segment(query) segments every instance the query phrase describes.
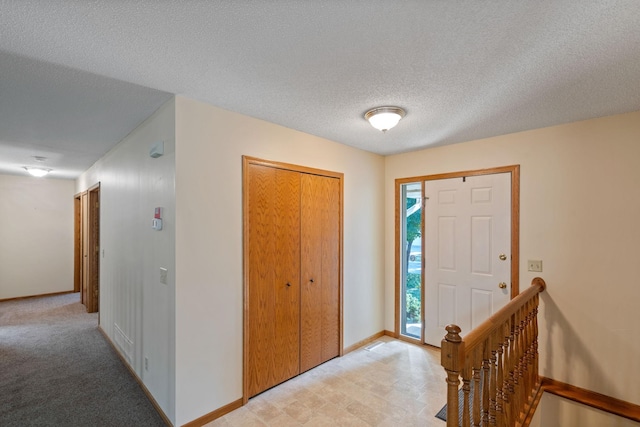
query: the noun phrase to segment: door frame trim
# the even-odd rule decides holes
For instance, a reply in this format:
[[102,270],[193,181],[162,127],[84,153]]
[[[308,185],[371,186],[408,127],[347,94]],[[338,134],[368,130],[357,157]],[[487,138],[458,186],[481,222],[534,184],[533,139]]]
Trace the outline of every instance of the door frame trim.
[[74,292],[81,292],[81,281],[82,245],[82,200],[81,202],[82,192],[74,195]]
[[[444,173],[395,179],[395,268],[394,272],[395,284],[395,298],[394,333],[396,338],[412,342],[424,343],[424,328],[422,328],[422,340],[416,340],[400,334],[401,297],[400,285],[400,247],[401,223],[400,219],[401,211],[400,204],[401,184],[420,182],[422,186],[422,192],[424,196],[424,182],[434,180],[505,173],[511,173],[511,300],[519,294],[519,270],[520,259],[519,255],[520,217],[520,164],[490,168]],[[424,215],[421,223],[422,233],[422,242],[424,248]],[[421,283],[421,290],[424,299],[424,274],[422,274]],[[424,306],[422,316],[424,323]],[[424,257],[421,262],[424,268]]]
[[249,224],[248,215],[248,199],[249,165],[257,165],[334,178],[339,179],[339,199],[340,203],[339,220],[339,272],[338,276],[339,282],[339,357],[344,355],[343,332],[343,252],[344,208],[344,174],[342,173],[263,159],[242,155],[242,170],[243,198],[242,202],[243,216],[243,339],[243,388],[242,405],[247,404],[249,386],[247,374],[248,370],[248,325],[249,307],[248,303],[249,287],[247,271],[249,271],[249,241],[248,228]]
[[[100,213],[101,183],[98,182],[85,190],[74,195],[74,292],[80,292],[80,301],[86,308],[88,312],[99,312],[99,298],[91,297],[88,287],[91,278],[87,275],[95,270],[99,296],[100,280]],[[86,250],[88,259],[85,266],[84,257]],[[91,200],[96,202],[98,206],[91,207]],[[100,324],[100,314],[98,314],[98,324]],[[92,250],[93,245],[99,250]],[[98,217],[94,222],[94,215]]]
[[[89,250],[90,257],[89,262],[89,271],[94,275],[96,280],[95,287],[98,291],[97,295],[89,296],[87,308],[90,312],[99,312],[100,278],[100,223],[101,201],[101,183],[98,182],[87,189],[88,216]],[[93,277],[89,277],[89,284],[93,285],[92,281]],[[98,313],[98,324],[100,324],[100,316]],[[95,201],[96,205],[92,205]]]

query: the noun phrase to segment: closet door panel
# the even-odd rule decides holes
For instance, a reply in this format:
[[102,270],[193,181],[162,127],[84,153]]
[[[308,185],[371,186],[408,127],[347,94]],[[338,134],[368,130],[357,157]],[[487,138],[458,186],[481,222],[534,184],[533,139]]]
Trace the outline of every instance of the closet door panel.
[[251,262],[248,268],[249,287],[248,294],[249,317],[248,338],[248,396],[253,396],[294,376],[299,373],[300,335],[299,321],[300,313],[300,173],[257,165],[251,165],[249,176],[248,206],[249,230],[248,246]]
[[275,359],[273,348],[275,339],[275,295],[272,288],[275,281],[275,271],[273,267],[276,263],[275,208],[275,169],[251,164],[249,177],[248,210],[249,231],[248,248],[249,256],[252,261],[248,270],[249,287],[248,298],[249,312],[248,341],[250,350],[248,356],[248,379],[249,395],[252,396],[266,389],[275,383],[274,375]]
[[322,180],[318,176],[302,173],[301,178],[301,281],[300,346],[300,371],[303,372],[321,363],[322,344],[322,274],[322,229],[321,198]]
[[276,216],[275,223],[275,261],[273,265],[275,272],[274,294],[275,298],[275,340],[273,344],[275,356],[274,377],[276,384],[291,378],[299,373],[300,332],[299,324],[300,320],[300,173],[277,169],[276,174],[275,203]]
[[322,219],[321,229],[322,233],[322,277],[322,295],[321,300],[322,316],[321,363],[339,355],[339,348],[340,288],[339,270],[340,254],[340,184],[339,179],[322,177]]

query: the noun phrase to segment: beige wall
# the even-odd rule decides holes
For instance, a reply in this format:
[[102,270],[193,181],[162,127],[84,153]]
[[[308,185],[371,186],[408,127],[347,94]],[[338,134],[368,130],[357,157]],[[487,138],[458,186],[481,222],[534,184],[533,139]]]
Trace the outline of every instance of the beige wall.
[[547,281],[548,291],[542,297],[540,345],[542,375],[635,403],[640,402],[640,309],[640,281],[637,269],[640,237],[640,112],[635,112],[398,155],[386,157],[385,204],[385,279],[386,284],[385,323],[388,329],[394,326],[394,179],[398,178],[515,164],[521,164],[521,287],[527,286],[535,275],[526,271],[526,259],[542,259],[545,269],[540,275]]
[[67,291],[73,291],[73,231],[74,181],[24,176],[0,175],[0,299],[28,296]]
[[[82,191],[99,182],[101,186],[100,231],[100,325],[144,383],[168,417],[175,420],[175,177],[175,103],[173,99],[164,105],[96,163],[77,180],[77,190]],[[163,207],[163,231],[154,231],[151,227],[155,207]],[[164,141],[164,156],[152,159],[148,152],[156,141]],[[167,285],[160,283],[160,266],[168,269]],[[149,360],[145,369],[144,358]]]
[[584,405],[548,393],[544,393],[539,403],[529,427],[545,427],[568,426],[593,427],[638,427],[638,422],[624,418]]
[[242,155],[246,155],[344,173],[344,344],[348,346],[383,329],[384,296],[383,275],[384,161],[383,157],[181,97],[176,97],[176,274],[176,422],[183,424],[242,397],[242,315],[243,311],[242,234]]

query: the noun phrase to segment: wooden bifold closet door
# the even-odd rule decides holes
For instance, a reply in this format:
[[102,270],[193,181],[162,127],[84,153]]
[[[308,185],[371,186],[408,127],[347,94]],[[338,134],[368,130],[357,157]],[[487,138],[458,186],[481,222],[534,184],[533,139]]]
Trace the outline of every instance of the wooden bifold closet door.
[[304,168],[244,157],[245,283],[245,400],[269,388],[339,355],[341,350],[341,177],[320,175]]

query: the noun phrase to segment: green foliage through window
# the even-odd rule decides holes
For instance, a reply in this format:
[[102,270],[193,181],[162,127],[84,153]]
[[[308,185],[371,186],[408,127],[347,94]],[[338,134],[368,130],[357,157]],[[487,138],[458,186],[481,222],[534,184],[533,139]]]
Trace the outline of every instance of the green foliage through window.
[[408,273],[407,276],[406,285],[406,289],[410,290],[414,289],[418,289],[419,290],[421,286],[421,274],[415,273]]
[[406,310],[407,322],[420,322],[421,314],[421,309],[420,298],[415,296],[410,293],[406,293]]
[[[421,324],[421,273],[409,273],[409,263],[413,244],[416,240],[419,242],[421,238],[421,221],[422,209],[419,209],[407,216],[404,222],[406,240],[404,243],[404,276],[405,280],[404,287],[404,315],[403,330],[407,324]],[[410,197],[405,197],[405,212],[407,212],[419,202],[420,198]],[[424,255],[420,254],[420,259]]]

